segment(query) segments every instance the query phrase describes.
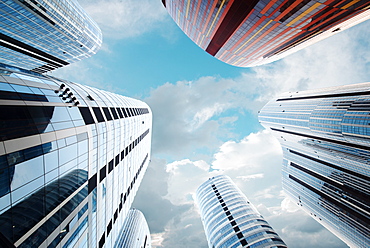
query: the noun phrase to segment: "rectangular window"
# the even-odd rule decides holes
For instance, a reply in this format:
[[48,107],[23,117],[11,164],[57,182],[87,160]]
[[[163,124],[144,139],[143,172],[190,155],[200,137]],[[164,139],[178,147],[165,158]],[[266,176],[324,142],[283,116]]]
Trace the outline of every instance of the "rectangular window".
[[126,108],[121,108],[123,113],[126,119],[128,116],[128,115],[125,109]]
[[120,108],[116,108],[118,114],[120,118],[124,118],[124,117]]
[[106,176],[106,166],[105,166],[101,169],[100,170],[100,183]]
[[114,167],[114,163],[113,159],[109,162],[108,167],[108,174],[112,171]]
[[104,122],[105,120],[99,107],[93,107],[93,111],[95,115],[96,119],[97,117],[98,122]]
[[110,113],[108,108],[106,107],[104,107],[102,108],[106,118],[108,121],[112,120],[112,117]]
[[119,118],[116,112],[115,108],[110,108],[111,111],[114,118],[115,119],[119,119]]
[[81,114],[86,125],[95,123],[95,122],[91,113],[88,107],[79,107],[79,110]]
[[88,192],[89,194],[96,188],[97,184],[97,174],[94,174],[88,181]]

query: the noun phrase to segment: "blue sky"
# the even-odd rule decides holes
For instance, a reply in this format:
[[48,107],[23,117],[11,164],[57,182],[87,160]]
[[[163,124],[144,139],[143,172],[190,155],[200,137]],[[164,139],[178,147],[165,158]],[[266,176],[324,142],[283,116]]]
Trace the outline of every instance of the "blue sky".
[[229,175],[290,247],[347,247],[344,243],[318,224],[302,211],[293,206],[282,192],[280,175],[282,155],[280,145],[258,122],[257,113],[266,102],[284,92],[364,82],[370,81],[370,21],[366,22],[311,46],[279,61],[263,66],[251,68],[237,68],[217,60],[195,45],[177,26],[169,16],[159,0],[82,0],[81,4],[103,30],[103,47],[95,56],[56,71],[52,75],[143,100],[148,103],[153,113],[152,159],[133,205],[142,211],[147,218],[153,239],[153,247],[208,247],[198,212],[192,198],[197,187],[209,177],[218,174]]

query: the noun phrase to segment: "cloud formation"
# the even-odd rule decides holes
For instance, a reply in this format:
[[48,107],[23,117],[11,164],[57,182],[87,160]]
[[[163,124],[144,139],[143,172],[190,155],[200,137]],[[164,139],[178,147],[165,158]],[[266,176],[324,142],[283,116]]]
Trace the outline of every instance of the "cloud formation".
[[141,1],[129,0],[79,0],[80,3],[88,14],[97,22],[102,31],[105,38],[112,38],[117,39],[128,38],[138,36],[146,32],[152,32],[161,26],[160,25],[167,17],[167,13],[161,1],[139,0]]

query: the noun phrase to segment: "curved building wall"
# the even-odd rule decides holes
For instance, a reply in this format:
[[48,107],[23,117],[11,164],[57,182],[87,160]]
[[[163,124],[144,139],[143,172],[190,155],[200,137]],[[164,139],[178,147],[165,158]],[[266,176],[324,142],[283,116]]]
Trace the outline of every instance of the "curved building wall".
[[209,247],[287,247],[285,244],[262,216],[237,187],[228,176],[221,175],[211,178],[202,184],[196,191],[196,202],[199,208]]
[[218,1],[198,0],[181,1],[177,0],[162,0],[170,15],[182,30],[201,48],[220,60],[229,64],[242,67],[247,67],[266,64],[286,56],[291,53],[363,21],[369,19],[369,0],[349,0],[329,1],[307,0],[279,0],[275,1],[255,0],[250,1],[236,0],[222,0]]
[[76,0],[33,0],[29,1],[21,0],[0,1],[0,63],[8,64],[41,73],[58,68],[91,56],[97,52],[101,45],[102,41],[102,35],[101,31],[97,25],[86,13],[81,7]]
[[151,240],[149,228],[145,218],[142,212],[136,209],[130,209],[124,223],[114,247],[117,248],[123,248],[127,247],[134,248],[151,248]]
[[276,99],[271,101],[260,111],[259,118],[262,125],[271,130],[281,144],[283,151],[283,190],[300,206],[316,220],[352,247],[367,247],[370,242],[370,218],[369,214],[370,206],[370,194],[368,188],[370,181],[370,116],[370,83],[364,83],[345,86],[299,92],[287,93]]
[[151,150],[152,115],[149,107],[144,102],[94,88],[2,65],[0,71],[0,244],[7,243],[9,247],[102,247],[112,247],[120,233],[126,216],[130,208],[150,160]]

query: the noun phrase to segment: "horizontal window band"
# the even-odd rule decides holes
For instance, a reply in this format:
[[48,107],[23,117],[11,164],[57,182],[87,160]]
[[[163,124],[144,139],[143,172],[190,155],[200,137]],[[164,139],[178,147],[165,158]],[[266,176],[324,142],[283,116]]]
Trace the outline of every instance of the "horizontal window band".
[[343,202],[332,197],[326,193],[315,188],[290,174],[289,173],[289,178],[297,183],[323,198],[321,201],[327,201],[329,202],[331,206],[335,206],[339,208],[343,214],[343,215],[348,216],[351,218],[355,217],[355,221],[356,221],[360,223],[366,227],[369,227],[370,219],[370,215],[369,217],[368,212],[366,212],[361,209],[357,209],[357,211],[353,208],[348,206],[348,205],[343,203]]
[[330,94],[326,94],[311,96],[294,97],[288,98],[280,98],[275,101],[281,101],[298,100],[315,99],[328,98],[341,97],[360,96],[365,96],[370,95],[370,91],[364,91],[360,92],[352,92],[344,93]]
[[[37,59],[51,64],[55,66],[60,67],[64,65],[68,65],[69,63],[52,55],[49,54],[29,45],[15,39],[4,34],[0,33],[0,45],[29,56]],[[13,44],[15,46],[13,46],[9,44]],[[16,48],[19,47],[21,48]]]
[[363,150],[370,151],[370,147],[365,146],[352,143],[342,142],[344,141],[339,141],[317,136],[299,133],[291,131],[283,130],[275,128],[269,128],[273,131],[291,134],[295,135],[312,139],[315,139],[324,141],[341,145],[348,147],[351,147]]
[[317,162],[324,165],[329,167],[340,171],[362,179],[368,181],[370,181],[370,177],[367,176],[350,170],[322,160],[315,158],[299,152],[289,149],[289,153],[290,152],[293,154],[303,157],[312,161]]
[[353,187],[349,187],[348,185],[340,183],[328,177],[319,174],[301,166],[295,163],[291,162],[290,165],[295,168],[324,182],[332,187],[333,186],[341,190],[350,197],[355,199],[357,202],[360,198],[360,204],[355,204],[360,208],[365,208],[366,211],[370,211],[368,199],[370,199],[370,195],[369,195],[364,192],[362,192]]

